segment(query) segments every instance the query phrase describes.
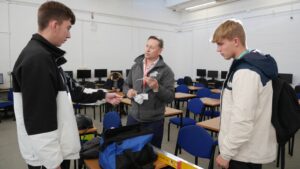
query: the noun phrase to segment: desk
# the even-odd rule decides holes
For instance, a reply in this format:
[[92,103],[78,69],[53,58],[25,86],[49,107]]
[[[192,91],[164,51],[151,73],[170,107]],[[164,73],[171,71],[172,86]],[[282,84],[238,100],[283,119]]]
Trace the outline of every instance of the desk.
[[86,130],[79,130],[79,134],[81,135],[88,134],[95,134],[96,133],[97,135],[97,128],[94,127]]
[[211,89],[210,91],[213,93],[221,93],[221,90],[219,89]]
[[203,88],[203,87],[192,86],[188,86],[188,88],[191,92],[196,91]]
[[188,99],[196,97],[196,95],[194,94],[190,94],[186,93],[176,92],[175,95],[175,99]]
[[[183,111],[182,110],[169,107],[166,106],[165,111],[165,117],[173,116],[178,115],[182,115],[183,113]],[[121,101],[121,103],[125,104],[129,106],[131,106],[131,100],[128,98],[123,98]]]
[[219,132],[220,128],[220,117],[215,117],[217,118],[214,118],[200,122],[196,123],[196,125],[200,126],[206,129],[210,130],[214,132]]
[[216,99],[205,97],[199,99],[207,106],[215,107],[220,106],[220,99]]
[[[75,103],[79,105],[79,106],[83,106],[84,107],[84,111],[86,115],[86,107],[90,106],[93,107],[94,111],[93,113],[94,117],[95,120],[96,116],[95,118],[96,114],[95,116],[96,110],[96,106],[100,106],[99,107],[104,104],[107,103],[103,100],[99,100],[93,103]],[[100,123],[102,120],[101,114],[102,114],[100,109]],[[79,111],[78,113],[80,113]]]
[[180,109],[180,105],[179,105],[180,103],[178,102],[183,101],[187,101],[189,99],[196,97],[196,95],[194,94],[184,93],[180,92],[176,92],[175,95],[175,101],[174,99],[175,103],[175,107],[178,109]]
[[[88,169],[101,169],[101,167],[99,165],[98,159],[85,159],[84,162],[86,165]],[[155,168],[156,169],[160,169],[166,167],[167,165],[163,163],[162,162],[157,160],[157,161],[154,162]]]

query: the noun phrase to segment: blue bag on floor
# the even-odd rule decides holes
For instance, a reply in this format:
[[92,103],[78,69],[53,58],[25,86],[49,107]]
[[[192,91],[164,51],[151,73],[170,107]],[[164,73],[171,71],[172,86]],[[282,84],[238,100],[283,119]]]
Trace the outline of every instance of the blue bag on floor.
[[153,135],[150,130],[141,129],[140,125],[134,125],[130,126],[126,126],[118,128],[112,129],[107,130],[103,135],[102,139],[100,140],[100,144],[99,163],[102,169],[154,169],[153,162],[157,159],[157,155],[154,152],[152,147],[149,143],[151,142]]

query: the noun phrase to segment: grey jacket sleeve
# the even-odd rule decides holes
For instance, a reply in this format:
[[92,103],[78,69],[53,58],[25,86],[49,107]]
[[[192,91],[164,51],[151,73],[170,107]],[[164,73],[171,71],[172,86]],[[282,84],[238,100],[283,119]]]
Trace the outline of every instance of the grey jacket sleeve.
[[172,70],[168,67],[167,68],[167,69],[163,75],[163,76],[159,81],[159,87],[158,92],[156,92],[157,97],[162,101],[166,103],[170,103],[174,100],[175,96],[174,79],[174,74]]

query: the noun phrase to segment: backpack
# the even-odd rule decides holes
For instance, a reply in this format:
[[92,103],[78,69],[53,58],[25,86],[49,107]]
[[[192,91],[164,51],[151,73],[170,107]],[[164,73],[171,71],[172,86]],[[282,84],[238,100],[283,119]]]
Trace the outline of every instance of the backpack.
[[153,147],[149,143],[151,142],[153,135],[150,130],[142,129],[139,123],[136,125],[126,126],[113,129],[109,129],[105,131],[100,141],[99,163],[103,169],[154,169],[153,162],[157,159],[157,155],[154,152]]
[[272,79],[273,91],[272,117],[271,121],[276,131],[277,142],[281,145],[283,145],[292,137],[293,137],[300,127],[300,107],[298,101],[298,99],[296,93],[292,87],[285,81],[279,78],[274,78],[276,79]]
[[[276,137],[278,144],[284,146],[285,143],[291,139],[300,127],[300,107],[298,101],[297,95],[294,89],[284,80],[278,77],[272,79],[273,94],[272,105],[272,113],[271,122],[275,129],[276,133]],[[235,68],[233,68],[233,72],[237,70],[241,67],[245,67],[247,65],[253,66],[255,72],[260,72],[259,68],[255,65],[241,59],[236,64]],[[229,79],[232,78],[232,73]]]

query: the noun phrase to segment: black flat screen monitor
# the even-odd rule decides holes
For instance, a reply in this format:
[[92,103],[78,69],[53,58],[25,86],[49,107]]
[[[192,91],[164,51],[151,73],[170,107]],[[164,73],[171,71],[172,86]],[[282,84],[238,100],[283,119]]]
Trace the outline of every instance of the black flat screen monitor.
[[99,78],[103,77],[107,77],[107,69],[95,69],[94,72],[94,76]]
[[127,77],[130,71],[130,69],[126,69],[126,77]]
[[226,77],[228,72],[226,71],[221,71],[221,79],[226,79]]
[[82,78],[83,79],[87,78],[91,78],[91,70],[89,69],[81,69],[83,70],[79,69],[77,71],[77,78]]
[[292,84],[293,78],[293,74],[283,73],[279,73],[278,76],[279,78],[284,80],[290,84]]
[[206,76],[206,69],[197,69],[197,76],[204,77]]
[[69,77],[73,78],[73,71],[63,71],[67,74],[69,75],[67,76],[71,76]]
[[209,77],[213,79],[218,78],[218,71],[210,70],[208,70],[207,73],[207,77]]
[[112,70],[109,72],[114,73],[112,72],[117,72],[121,74],[122,75],[123,75],[123,71],[121,70]]
[[4,80],[3,73],[0,73],[0,84],[4,84]]

